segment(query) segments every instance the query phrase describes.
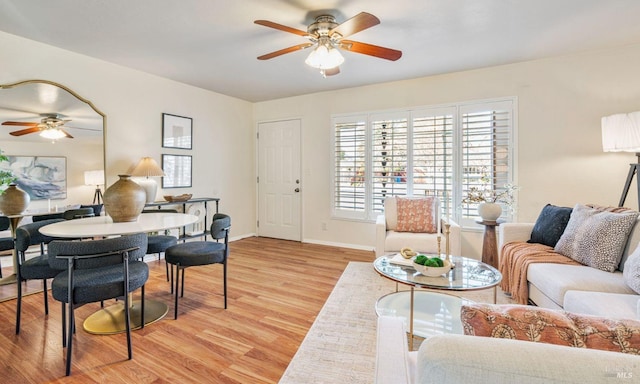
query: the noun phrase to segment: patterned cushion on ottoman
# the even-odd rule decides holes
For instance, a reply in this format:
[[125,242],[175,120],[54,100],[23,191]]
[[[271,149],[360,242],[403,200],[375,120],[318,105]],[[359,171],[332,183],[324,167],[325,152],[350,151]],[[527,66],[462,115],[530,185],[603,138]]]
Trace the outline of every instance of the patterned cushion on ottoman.
[[470,335],[500,338],[505,338],[562,345],[573,347],[586,348],[614,351],[637,355],[640,354],[640,320],[615,319],[577,314],[530,306],[520,305],[471,304],[461,306],[461,318],[465,335]]

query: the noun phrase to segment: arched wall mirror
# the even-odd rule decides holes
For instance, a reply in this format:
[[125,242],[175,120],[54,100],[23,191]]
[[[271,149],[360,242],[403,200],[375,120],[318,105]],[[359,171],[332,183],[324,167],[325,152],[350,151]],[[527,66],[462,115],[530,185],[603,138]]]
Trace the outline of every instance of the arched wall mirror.
[[[0,167],[9,167],[18,178],[18,185],[31,195],[29,210],[58,209],[71,205],[92,203],[96,185],[85,185],[85,171],[104,171],[105,159],[105,148],[106,116],[89,101],[64,85],[45,80],[27,80],[14,83],[0,85],[0,148],[12,161],[8,164],[0,164]],[[100,183],[104,185],[104,175]],[[63,137],[56,138],[55,133]]]

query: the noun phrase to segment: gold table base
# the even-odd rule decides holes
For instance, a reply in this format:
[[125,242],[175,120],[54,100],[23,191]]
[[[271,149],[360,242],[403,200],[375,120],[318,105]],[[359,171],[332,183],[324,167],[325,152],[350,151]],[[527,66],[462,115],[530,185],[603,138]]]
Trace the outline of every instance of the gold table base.
[[[102,309],[93,314],[86,319],[83,325],[85,331],[92,334],[99,334],[106,335],[126,332],[124,301]],[[168,306],[162,302],[151,300],[145,300],[145,326],[155,322],[161,319],[168,313]],[[131,329],[133,330],[141,328],[141,301],[135,300],[130,310],[130,315]]]

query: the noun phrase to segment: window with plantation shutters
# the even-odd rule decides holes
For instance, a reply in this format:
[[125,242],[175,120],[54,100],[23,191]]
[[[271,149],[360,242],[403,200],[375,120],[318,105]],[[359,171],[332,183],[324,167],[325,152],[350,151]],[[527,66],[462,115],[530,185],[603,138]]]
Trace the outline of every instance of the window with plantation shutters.
[[[499,191],[513,181],[514,158],[513,154],[515,97],[504,100],[454,104],[447,106],[353,116],[334,117],[334,155],[333,216],[346,218],[372,220],[383,211],[383,198],[394,196],[439,196],[443,213],[466,226],[476,226],[477,203],[462,203],[463,198],[471,188],[490,188]],[[504,209],[504,218],[510,218],[510,210]]]

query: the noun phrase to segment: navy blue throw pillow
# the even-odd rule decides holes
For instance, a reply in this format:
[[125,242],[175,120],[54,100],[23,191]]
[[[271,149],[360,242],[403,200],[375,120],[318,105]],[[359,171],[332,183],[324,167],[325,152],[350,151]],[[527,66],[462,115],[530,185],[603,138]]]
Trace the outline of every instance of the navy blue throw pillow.
[[526,241],[529,243],[538,243],[554,247],[562,235],[568,223],[572,210],[570,207],[560,207],[549,204],[547,204],[542,210],[533,228],[530,240]]

